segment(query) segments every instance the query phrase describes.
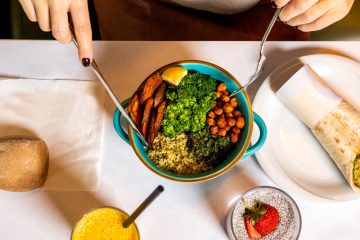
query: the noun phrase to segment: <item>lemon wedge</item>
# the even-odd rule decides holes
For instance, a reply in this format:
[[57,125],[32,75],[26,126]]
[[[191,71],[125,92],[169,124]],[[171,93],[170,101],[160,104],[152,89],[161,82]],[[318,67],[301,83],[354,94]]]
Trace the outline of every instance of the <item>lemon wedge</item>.
[[174,67],[168,68],[163,72],[161,76],[163,80],[169,83],[174,85],[178,85],[180,83],[184,76],[186,76],[188,72],[185,68],[177,66],[178,67]]

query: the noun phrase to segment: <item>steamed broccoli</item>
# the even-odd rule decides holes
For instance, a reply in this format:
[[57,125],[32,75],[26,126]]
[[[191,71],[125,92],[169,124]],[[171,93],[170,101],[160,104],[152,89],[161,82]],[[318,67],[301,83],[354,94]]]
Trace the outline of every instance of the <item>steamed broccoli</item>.
[[216,86],[216,80],[210,76],[195,72],[197,73],[190,73],[184,77],[178,86],[169,86],[165,96],[170,102],[164,113],[164,117],[162,121],[163,133],[168,137],[174,137],[184,132],[197,132],[205,127],[206,117],[207,112],[210,110],[212,105],[216,98],[215,92]]
[[211,92],[215,91],[216,87],[216,80],[210,76],[196,72],[194,73],[190,73],[185,76],[182,80],[178,86],[172,85],[169,86],[166,93],[166,98],[170,100],[185,99],[191,97],[201,98],[207,95]]

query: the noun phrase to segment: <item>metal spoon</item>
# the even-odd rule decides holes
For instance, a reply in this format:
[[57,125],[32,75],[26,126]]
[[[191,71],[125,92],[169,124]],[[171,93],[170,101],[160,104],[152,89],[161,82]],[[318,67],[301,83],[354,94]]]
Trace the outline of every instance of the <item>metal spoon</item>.
[[[105,78],[100,71],[96,63],[95,59],[93,59],[90,65],[91,70],[93,71],[100,81],[117,107],[120,111],[127,121],[135,131],[138,136],[143,144],[147,147],[148,147],[148,143],[137,128],[133,121],[131,119],[128,115],[126,111],[122,106],[110,87],[105,79]],[[78,44],[76,38],[73,28],[70,23],[69,27],[73,36],[72,41],[78,49]]]
[[232,93],[231,93],[229,97],[231,97],[235,95],[241,91],[246,88],[257,79],[261,72],[262,72],[264,64],[266,60],[266,58],[263,51],[264,49],[264,44],[266,41],[269,34],[272,29],[274,24],[275,24],[276,20],[280,14],[281,8],[278,8],[273,16],[267,29],[262,39],[260,46],[260,54],[255,72],[251,77],[248,82],[248,83],[243,86]]

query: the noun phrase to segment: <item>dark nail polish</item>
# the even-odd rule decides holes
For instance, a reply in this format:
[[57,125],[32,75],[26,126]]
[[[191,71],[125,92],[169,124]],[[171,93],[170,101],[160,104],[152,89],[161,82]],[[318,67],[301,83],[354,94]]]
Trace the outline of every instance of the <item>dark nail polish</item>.
[[274,8],[278,8],[278,7],[275,2],[271,2],[271,7]]
[[82,61],[83,66],[86,67],[90,66],[90,59],[88,58],[83,58]]
[[281,21],[279,15],[276,20],[279,21]]
[[288,25],[287,22],[288,21],[283,21],[284,24]]
[[299,30],[299,27],[298,26],[294,26],[295,29]]

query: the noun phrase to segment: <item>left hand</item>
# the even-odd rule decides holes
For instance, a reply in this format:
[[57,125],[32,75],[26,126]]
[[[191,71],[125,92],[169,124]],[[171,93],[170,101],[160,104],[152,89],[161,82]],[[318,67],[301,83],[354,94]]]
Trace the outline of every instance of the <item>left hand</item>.
[[275,4],[282,9],[279,16],[280,20],[291,26],[293,26],[300,30],[305,32],[314,31],[320,30],[340,20],[346,16],[349,12],[355,0],[274,0]]

